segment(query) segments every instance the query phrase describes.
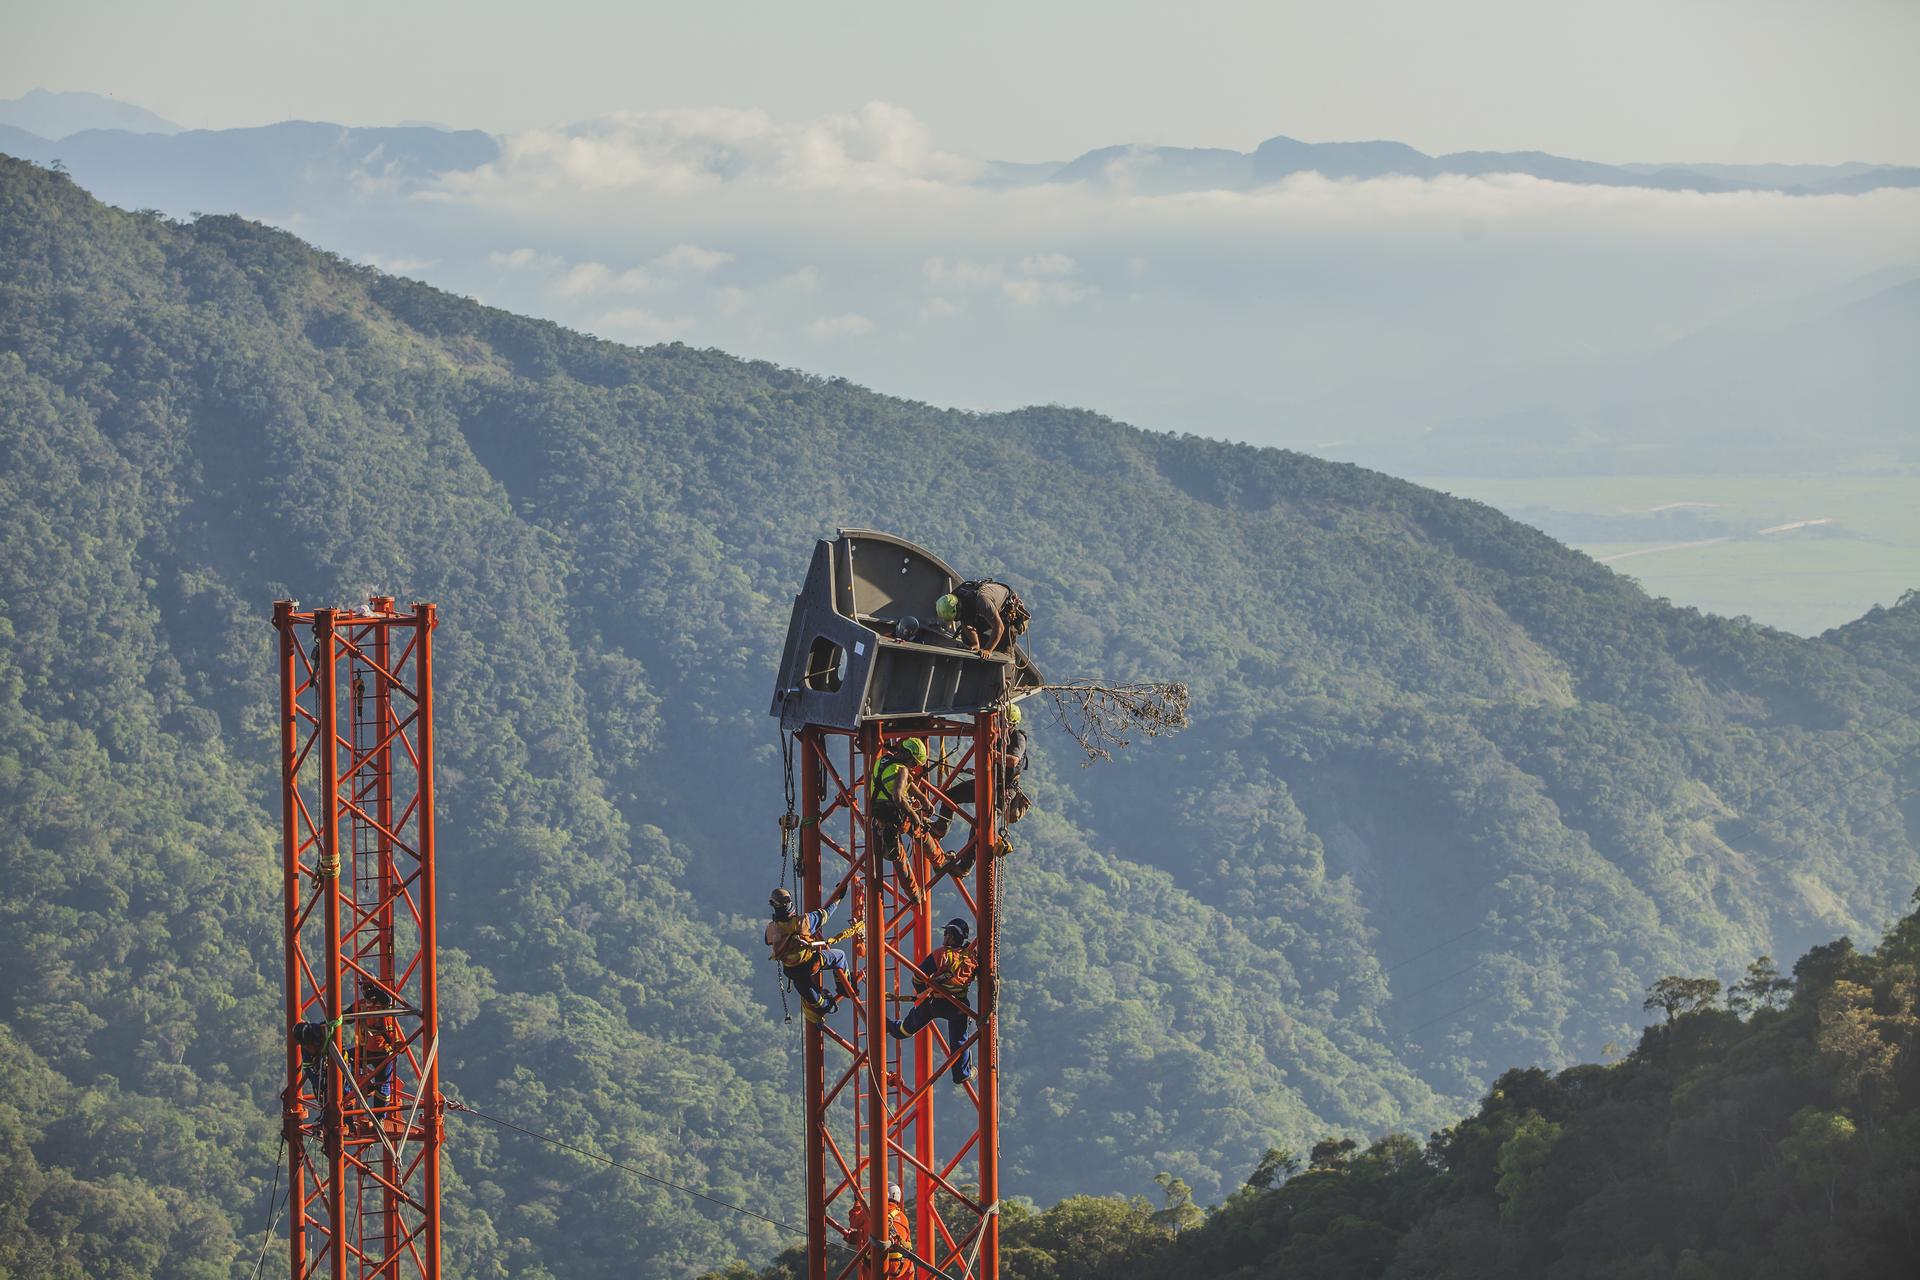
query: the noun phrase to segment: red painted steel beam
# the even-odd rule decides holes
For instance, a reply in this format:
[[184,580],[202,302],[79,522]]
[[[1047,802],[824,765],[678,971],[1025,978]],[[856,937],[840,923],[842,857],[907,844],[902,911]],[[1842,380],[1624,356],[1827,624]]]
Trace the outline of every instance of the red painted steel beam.
[[[290,1152],[290,1274],[361,1280],[438,1280],[441,1262],[440,1161],[444,1135],[444,1106],[439,1086],[432,642],[437,613],[429,603],[396,613],[391,597],[374,597],[367,608],[301,611],[290,601],[275,602],[280,688],[287,1064],[282,1120]],[[293,1033],[302,1021],[323,1027],[325,1046],[316,1097]],[[383,1061],[392,1071],[389,1099],[377,1097]],[[360,1003],[376,990],[391,1000],[375,1007]]]
[[[808,1022],[805,1032],[805,1109],[807,1122],[808,1280],[880,1279],[884,1258],[868,1241],[883,1235],[888,1184],[906,1184],[914,1252],[969,1280],[997,1280],[998,1119],[996,1005],[998,953],[995,754],[1003,724],[997,712],[973,718],[869,725],[857,734],[812,725],[799,732],[803,909],[818,910],[830,888],[844,882],[866,929],[850,951],[856,994],[839,1029]],[[968,884],[945,878],[933,885],[931,862],[918,844],[899,867],[883,858],[873,838],[867,782],[878,753],[907,736],[926,736],[939,760],[922,792],[932,805],[956,810],[948,830],[976,855]],[[968,1036],[949,1046],[939,1020],[898,1046],[884,1031],[888,1013],[903,1017],[913,1008],[920,959],[938,944],[941,921],[953,914],[972,923],[980,965]],[[935,1124],[948,1105],[940,1086],[965,1049],[976,1056],[975,1078],[954,1097],[959,1108]],[[843,1254],[834,1207],[844,1193],[848,1224],[863,1218],[864,1230]],[[909,901],[909,876],[924,887],[921,902]],[[821,861],[829,849],[839,857],[832,875]],[[845,833],[824,825],[845,811]]]
[[[975,817],[974,832],[979,964],[976,998],[981,1011],[976,1069],[978,1096],[978,1165],[981,1202],[993,1210],[999,1200],[998,984],[998,911],[997,881],[1000,871],[996,848],[998,807],[996,755],[1000,738],[1002,714],[996,711],[975,718]],[[990,1211],[981,1225],[984,1237],[976,1277],[999,1277],[998,1214]]]

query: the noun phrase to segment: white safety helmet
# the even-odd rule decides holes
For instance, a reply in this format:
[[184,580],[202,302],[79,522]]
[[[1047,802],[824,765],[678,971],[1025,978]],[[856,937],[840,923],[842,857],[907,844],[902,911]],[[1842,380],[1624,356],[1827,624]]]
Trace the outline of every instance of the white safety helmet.
[[895,1183],[889,1186],[888,1192],[889,1200],[893,1202],[900,1202],[904,1199],[902,1189],[899,1184]]

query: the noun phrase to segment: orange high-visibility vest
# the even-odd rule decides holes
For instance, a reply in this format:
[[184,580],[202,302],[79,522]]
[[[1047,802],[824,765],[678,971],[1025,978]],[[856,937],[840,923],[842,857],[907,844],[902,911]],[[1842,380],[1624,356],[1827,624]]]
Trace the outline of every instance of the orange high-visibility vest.
[[933,964],[925,976],[934,995],[965,1005],[967,999],[967,989],[977,971],[978,963],[969,949],[942,946],[932,954]]

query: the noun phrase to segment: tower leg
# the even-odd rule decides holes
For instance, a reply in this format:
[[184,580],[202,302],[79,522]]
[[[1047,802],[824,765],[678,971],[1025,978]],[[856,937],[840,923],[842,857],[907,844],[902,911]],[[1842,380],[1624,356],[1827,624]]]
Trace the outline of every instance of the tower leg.
[[[390,597],[375,597],[366,609],[299,611],[291,600],[275,603],[281,693],[282,845],[288,1085],[281,1117],[289,1148],[289,1274],[360,1280],[438,1280],[440,1272],[439,1159],[445,1126],[438,1074],[431,637],[435,618],[432,604],[396,614]],[[294,1031],[303,1023],[319,1029],[316,1055],[305,1061]]]

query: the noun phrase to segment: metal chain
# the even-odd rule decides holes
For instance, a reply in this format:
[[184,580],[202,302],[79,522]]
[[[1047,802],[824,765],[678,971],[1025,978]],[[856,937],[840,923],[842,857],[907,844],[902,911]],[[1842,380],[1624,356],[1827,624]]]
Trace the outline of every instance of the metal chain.
[[[781,851],[780,887],[787,888],[790,862],[792,867],[792,890],[797,896],[801,889],[800,867],[793,853],[793,841],[800,824],[795,805],[796,793],[794,766],[794,736],[782,726],[780,733],[784,780],[785,811],[779,820]],[[792,1019],[789,997],[792,983],[783,970],[779,970],[778,984],[783,1012],[783,1023],[790,1024]]]
[[793,889],[797,895],[800,889],[800,866],[793,854],[792,843],[801,823],[796,808],[796,788],[794,762],[794,736],[783,728],[780,732],[784,780],[785,811],[779,820],[781,839],[781,887],[787,886],[789,862],[792,862]]

